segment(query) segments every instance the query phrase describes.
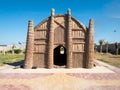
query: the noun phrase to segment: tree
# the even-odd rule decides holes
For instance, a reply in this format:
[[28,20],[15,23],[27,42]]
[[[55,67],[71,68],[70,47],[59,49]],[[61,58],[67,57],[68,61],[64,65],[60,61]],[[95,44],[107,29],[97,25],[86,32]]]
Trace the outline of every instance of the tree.
[[104,42],[104,40],[99,40],[100,48],[100,53],[102,53],[102,46]]
[[14,54],[14,50],[16,47],[14,44],[12,47],[12,54]]
[[115,54],[118,55],[118,43],[116,41],[115,46]]
[[107,42],[105,42],[106,53],[108,53],[108,49],[109,43]]
[[94,43],[94,49],[96,53],[97,51],[97,45],[98,44]]

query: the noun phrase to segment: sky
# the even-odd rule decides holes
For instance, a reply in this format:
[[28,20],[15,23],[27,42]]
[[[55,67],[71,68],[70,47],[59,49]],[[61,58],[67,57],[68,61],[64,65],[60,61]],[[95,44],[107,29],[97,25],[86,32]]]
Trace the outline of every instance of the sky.
[[71,10],[71,14],[73,17],[77,19],[81,22],[86,26],[88,27],[89,23],[89,19],[92,18],[94,19],[94,24],[95,22],[94,29],[94,39],[96,44],[99,44],[99,40],[103,39],[105,41],[109,43],[120,42],[120,0],[0,0],[0,45],[7,44],[7,45],[12,44],[18,44],[18,42],[25,43],[26,41],[27,34],[28,20],[33,20],[34,22],[34,26],[35,26],[39,23],[46,18],[50,16],[51,7],[55,9],[55,14],[65,14],[67,13],[67,9],[70,8]]

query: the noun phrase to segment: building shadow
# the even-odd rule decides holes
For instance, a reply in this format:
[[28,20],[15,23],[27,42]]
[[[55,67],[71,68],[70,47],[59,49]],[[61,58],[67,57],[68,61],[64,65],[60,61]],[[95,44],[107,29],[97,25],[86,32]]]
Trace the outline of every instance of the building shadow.
[[24,60],[22,60],[17,62],[11,63],[3,63],[5,64],[9,64],[7,65],[14,66],[16,68],[23,68],[24,64]]

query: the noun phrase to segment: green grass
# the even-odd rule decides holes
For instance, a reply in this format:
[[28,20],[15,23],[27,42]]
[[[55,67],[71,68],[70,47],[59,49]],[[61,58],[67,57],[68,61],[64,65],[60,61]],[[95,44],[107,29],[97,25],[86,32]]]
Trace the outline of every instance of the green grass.
[[23,60],[24,59],[24,55],[22,54],[13,54],[15,55],[9,54],[5,54],[7,55],[0,55],[0,66],[5,64],[6,63],[12,63]]
[[107,53],[109,54],[103,53],[101,54],[97,52],[95,53],[95,57],[98,61],[99,60],[112,65],[120,68],[120,55],[114,55]]
[[108,63],[110,62],[108,60],[98,59],[98,60]]

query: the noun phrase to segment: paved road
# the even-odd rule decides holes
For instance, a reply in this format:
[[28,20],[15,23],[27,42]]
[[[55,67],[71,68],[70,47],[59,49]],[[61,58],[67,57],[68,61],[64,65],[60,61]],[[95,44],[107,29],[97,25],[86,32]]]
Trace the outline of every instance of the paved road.
[[4,67],[0,68],[0,90],[120,90],[120,69],[99,61],[96,61],[96,67],[95,67],[92,69],[83,69],[79,68],[75,69],[38,69],[31,70],[15,69],[8,69]]

